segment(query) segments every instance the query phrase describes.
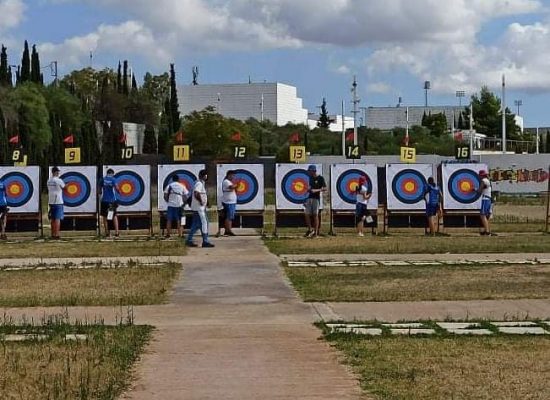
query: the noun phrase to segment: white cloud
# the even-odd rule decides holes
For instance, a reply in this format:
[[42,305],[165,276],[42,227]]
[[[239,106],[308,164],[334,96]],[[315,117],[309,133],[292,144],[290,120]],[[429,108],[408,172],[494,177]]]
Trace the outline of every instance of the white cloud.
[[24,13],[26,7],[22,0],[0,0],[0,32],[9,30],[18,26],[23,19]]
[[368,93],[381,94],[386,94],[391,92],[393,88],[389,85],[383,82],[376,82],[368,85],[367,86],[367,91]]

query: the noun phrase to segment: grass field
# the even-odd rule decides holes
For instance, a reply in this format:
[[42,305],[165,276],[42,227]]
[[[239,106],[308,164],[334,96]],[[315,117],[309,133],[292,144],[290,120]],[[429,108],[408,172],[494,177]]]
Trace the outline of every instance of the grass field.
[[94,240],[86,241],[64,240],[62,241],[25,241],[13,243],[0,243],[0,258],[40,258],[63,257],[115,257],[162,256],[180,256],[185,254],[186,249],[182,240],[165,241],[161,240],[118,241],[114,240]]
[[443,266],[410,266],[314,267],[285,267],[286,273],[293,285],[305,301],[340,301],[344,302],[365,301],[421,301],[444,300],[505,299],[536,298],[550,298],[550,265],[476,265],[472,266],[458,265],[445,265]]
[[[145,326],[122,325],[113,327],[99,326],[73,326],[58,324],[39,327],[24,327],[4,326],[0,327],[0,342],[2,350],[0,354],[0,399],[64,399],[68,400],[79,399],[116,399],[130,383],[132,366],[139,356],[151,334],[152,328]],[[9,342],[2,339],[5,334],[47,334],[47,339],[19,342]],[[84,340],[66,340],[66,334],[82,334],[87,336]]]
[[550,370],[547,363],[550,358],[550,337],[527,337],[504,336],[480,337],[368,337],[350,334],[333,334],[327,336],[327,340],[344,353],[346,363],[350,364],[360,378],[362,388],[369,394],[369,398],[380,400],[464,400],[483,399],[516,400],[520,399],[543,400],[550,398]]
[[163,303],[167,301],[170,290],[181,269],[181,264],[165,264],[167,265],[121,267],[105,269],[101,268],[83,269],[37,270],[0,271],[0,307],[70,306],[150,305]]
[[515,236],[511,235],[493,237],[467,236],[431,237],[405,235],[393,236],[367,236],[362,238],[356,237],[321,237],[313,239],[295,238],[268,238],[264,241],[272,253],[279,254],[310,254],[314,256],[318,254],[342,254],[349,253],[358,254],[381,253],[386,254],[405,253],[422,253],[426,254],[449,253],[467,254],[472,253],[491,253],[546,252],[550,250],[550,236],[541,234],[527,234]]

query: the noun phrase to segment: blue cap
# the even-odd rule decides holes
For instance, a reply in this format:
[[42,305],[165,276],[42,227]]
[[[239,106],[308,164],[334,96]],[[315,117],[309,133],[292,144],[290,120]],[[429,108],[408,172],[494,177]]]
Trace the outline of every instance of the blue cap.
[[308,167],[308,171],[315,171],[317,170],[316,166],[312,164],[313,165],[309,165]]

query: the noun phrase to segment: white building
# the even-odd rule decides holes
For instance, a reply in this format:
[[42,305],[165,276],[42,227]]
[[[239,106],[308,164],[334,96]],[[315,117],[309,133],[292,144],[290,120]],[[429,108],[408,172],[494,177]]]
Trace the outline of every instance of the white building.
[[288,123],[307,124],[308,112],[303,106],[303,100],[297,96],[297,89],[292,86],[280,83],[246,83],[244,84],[207,84],[179,86],[178,96],[181,115],[186,115],[194,111],[200,111],[209,106],[213,107],[221,114],[226,117],[233,118],[245,121],[250,118],[254,118],[259,121],[268,120],[280,126],[286,125]]
[[[342,115],[330,115],[329,118],[334,121],[329,125],[328,129],[333,132],[342,132]],[[318,128],[318,121],[320,116],[316,114],[310,114],[308,117],[308,125],[310,129]],[[354,118],[349,116],[344,116],[344,130],[353,129],[354,127]]]

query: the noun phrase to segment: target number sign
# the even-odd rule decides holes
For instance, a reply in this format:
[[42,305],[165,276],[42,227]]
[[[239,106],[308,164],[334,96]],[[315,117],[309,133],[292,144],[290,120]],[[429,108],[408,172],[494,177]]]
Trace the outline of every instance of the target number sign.
[[173,148],[173,157],[174,161],[178,161],[182,162],[185,161],[189,161],[190,157],[190,149],[189,145],[174,145]]
[[234,149],[234,158],[237,159],[245,159],[247,154],[247,147],[243,146],[235,146]]
[[15,162],[19,162],[23,159],[24,155],[22,151],[18,149],[12,152],[12,161]]
[[360,149],[358,145],[351,145],[346,147],[346,158],[349,159],[359,159],[361,158]]
[[28,156],[26,154],[21,156],[23,157],[19,159],[21,160],[17,162],[14,162],[14,166],[17,167],[26,167],[27,165],[28,160]]
[[81,161],[81,151],[80,147],[76,147],[72,148],[66,148],[65,151],[65,164],[79,164]]
[[121,159],[124,160],[130,160],[133,158],[134,154],[134,148],[133,146],[130,146],[126,147],[122,147],[121,150]]
[[67,172],[59,177],[65,182],[64,195],[64,204],[69,207],[78,207],[85,203],[89,198],[91,194],[91,186],[90,182],[86,176],[79,172]]
[[465,146],[457,145],[455,149],[455,155],[456,159],[461,160],[465,160],[463,159],[469,160],[470,158],[470,148],[469,146]]
[[411,147],[401,147],[400,152],[400,158],[401,162],[408,163],[415,163],[416,161],[416,149]]
[[291,146],[289,147],[290,157],[290,161],[298,163],[307,161],[306,160],[306,150],[305,146]]

